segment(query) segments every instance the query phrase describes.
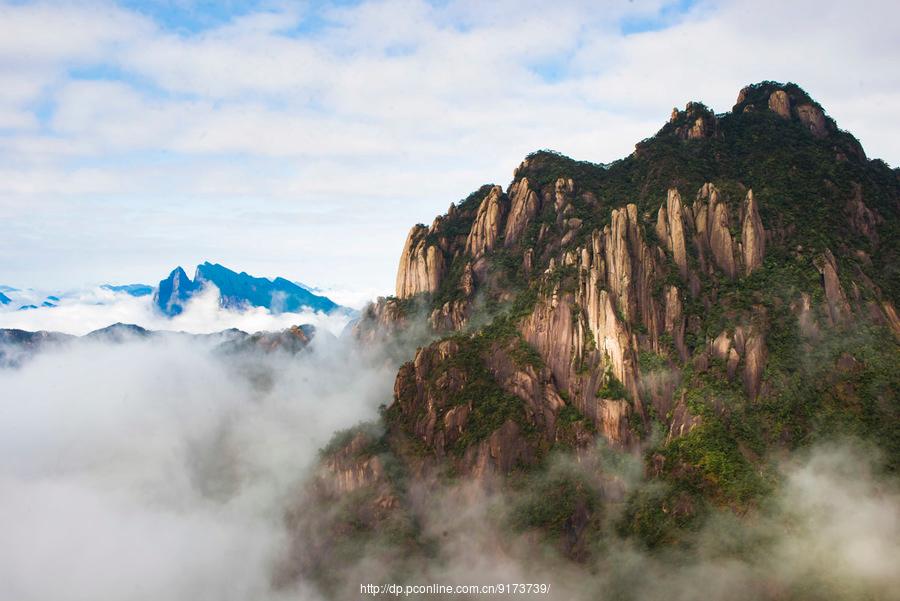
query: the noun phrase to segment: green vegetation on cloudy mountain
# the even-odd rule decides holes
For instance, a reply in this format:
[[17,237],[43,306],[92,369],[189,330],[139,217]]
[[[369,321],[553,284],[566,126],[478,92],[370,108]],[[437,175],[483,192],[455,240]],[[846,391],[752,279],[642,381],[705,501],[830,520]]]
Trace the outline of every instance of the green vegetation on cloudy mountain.
[[[900,345],[900,322],[895,309],[900,293],[900,171],[866,157],[858,140],[843,130],[798,85],[763,82],[743,89],[732,111],[718,116],[698,102],[676,111],[656,135],[640,142],[630,156],[606,165],[577,161],[550,151],[536,151],[522,162],[508,187],[484,185],[432,223],[412,228],[401,256],[396,295],[368,308],[355,334],[369,342],[425,330],[422,345],[398,373],[393,399],[387,399],[380,423],[343,435],[325,450],[317,495],[355,503],[354,533],[397,553],[437,554],[432,532],[412,525],[391,542],[384,540],[388,523],[418,524],[423,482],[436,490],[472,482],[502,492],[509,501],[497,513],[509,530],[537,538],[576,565],[596,562],[614,540],[657,552],[689,545],[710,521],[762,512],[782,484],[776,464],[816,442],[851,437],[878,446],[888,474],[900,469]],[[340,535],[350,518],[335,516],[322,527]],[[628,478],[615,467],[632,461]]]

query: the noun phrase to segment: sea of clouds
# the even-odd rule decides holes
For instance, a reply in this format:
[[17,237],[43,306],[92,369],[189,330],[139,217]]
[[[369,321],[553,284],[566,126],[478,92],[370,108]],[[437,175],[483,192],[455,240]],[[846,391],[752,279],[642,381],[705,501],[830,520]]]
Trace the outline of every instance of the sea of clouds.
[[[389,403],[399,360],[408,359],[412,351],[359,346],[353,338],[322,335],[298,354],[252,350],[229,354],[216,350],[214,339],[182,336],[136,338],[118,342],[89,339],[46,348],[15,368],[0,369],[0,599],[67,600],[245,600],[322,599],[308,573],[286,582],[277,577],[299,548],[322,548],[316,538],[334,533],[316,529],[336,508],[309,501],[308,489],[320,450],[336,431],[377,418],[379,405]],[[411,482],[410,504],[425,539],[434,543],[428,554],[409,557],[377,538],[363,548],[363,559],[340,565],[341,586],[333,598],[358,599],[359,583],[372,582],[471,584],[534,582],[552,584],[552,599],[716,600],[797,599],[897,599],[900,579],[900,481],[885,470],[878,450],[853,441],[828,441],[777,461],[779,477],[773,496],[745,516],[719,510],[680,547],[654,554],[614,530],[624,493],[663,484],[645,480],[640,456],[551,459],[546,478],[561,470],[575,471],[598,490],[605,526],[594,554],[583,564],[566,560],[529,533],[510,530],[508,515],[531,491],[481,490],[469,483]],[[213,288],[191,300],[183,314],[169,320],[153,308],[152,299],[97,289],[61,297],[58,307],[0,311],[0,326],[80,334],[120,321],[149,328],[204,333],[236,327],[246,331],[275,330],[306,322],[338,335],[351,319],[347,314],[272,313],[264,309],[223,310]],[[298,529],[285,518],[289,513],[312,528]],[[612,476],[623,491],[605,490]]]
[[[0,369],[0,483],[0,598],[46,600],[226,600],[310,598],[303,581],[277,593],[271,589],[272,567],[286,547],[285,509],[317,460],[317,453],[334,431],[376,416],[378,404],[389,402],[396,367],[358,349],[348,339],[320,336],[301,354],[251,352],[232,356],[218,352],[203,338],[157,337],[115,343],[87,339],[41,352],[18,368]],[[224,322],[197,310],[192,322],[179,321],[179,327],[214,329],[236,324],[251,329],[289,323],[286,316],[245,315],[238,324]],[[114,306],[128,321],[151,320],[139,300],[120,299]],[[83,303],[47,311],[45,320],[57,319],[55,312],[99,320]],[[42,325],[63,330],[64,321],[46,321]],[[103,324],[98,320],[80,330]]]
[[[48,297],[47,293],[27,290],[5,292],[13,301],[0,310],[0,328],[12,328],[30,331],[53,331],[76,335],[82,335],[115,323],[135,324],[150,330],[169,330],[200,334],[235,328],[248,332],[281,330],[295,325],[310,324],[336,335],[340,334],[352,318],[352,312],[338,311],[328,314],[312,311],[275,313],[263,307],[248,307],[241,310],[226,309],[220,306],[218,290],[213,286],[209,286],[189,300],[182,314],[172,317],[165,316],[154,304],[151,295],[138,297],[100,287],[57,294],[60,300],[52,307],[39,306]],[[36,309],[19,310],[25,304],[37,305]]]

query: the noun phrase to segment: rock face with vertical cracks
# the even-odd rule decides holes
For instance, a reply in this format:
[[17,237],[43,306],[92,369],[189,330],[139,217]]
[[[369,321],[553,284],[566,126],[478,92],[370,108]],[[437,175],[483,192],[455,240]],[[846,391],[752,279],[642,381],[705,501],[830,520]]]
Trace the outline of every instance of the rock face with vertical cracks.
[[762,224],[752,190],[748,190],[743,209],[742,238],[742,253],[744,274],[748,275],[761,266],[764,258],[766,234]]
[[796,113],[801,123],[808,128],[812,135],[818,138],[823,138],[827,136],[828,132],[828,127],[823,112],[816,106],[812,104],[803,104],[796,107]]
[[716,265],[730,278],[734,278],[737,274],[732,235],[730,231],[731,219],[727,205],[720,200],[719,190],[712,183],[706,183],[699,191],[693,207],[693,211],[696,236],[696,242],[701,260],[705,258],[707,253],[711,255]]
[[665,242],[666,248],[670,251],[682,277],[686,278],[688,273],[687,250],[687,245],[685,233],[685,211],[678,189],[670,189],[667,194],[666,203],[659,208],[656,227],[657,237]]
[[[736,327],[733,332],[723,331],[708,344],[708,354],[725,364],[728,378],[734,380],[739,376],[745,392],[749,399],[755,399],[759,394],[767,357],[767,352],[764,333],[753,327],[741,325]],[[743,369],[741,373],[737,373],[740,365]]]
[[495,186],[480,204],[474,223],[467,238],[465,250],[468,254],[477,259],[495,248],[500,237],[502,224],[508,211],[508,200],[499,186]]
[[[900,327],[896,266],[900,258],[900,176],[886,165],[866,158],[859,141],[840,129],[814,100],[796,85],[762,82],[743,88],[731,113],[717,115],[697,102],[675,111],[655,136],[639,142],[631,155],[608,165],[585,163],[548,151],[535,152],[519,164],[507,188],[487,184],[426,225],[413,227],[402,250],[395,297],[382,299],[365,310],[354,332],[366,343],[377,330],[393,341],[418,328],[427,333],[408,348],[380,423],[382,438],[352,441],[324,462],[323,471],[333,474],[330,495],[376,490],[372,515],[380,516],[404,500],[390,479],[398,472],[415,482],[430,482],[450,475],[487,484],[510,474],[530,474],[559,449],[580,457],[598,443],[637,454],[652,446],[645,473],[709,503],[747,511],[754,476],[766,470],[765,453],[786,449],[810,435],[809,420],[784,416],[815,415],[817,420],[846,411],[882,411],[876,421],[855,414],[842,423],[891,423],[896,388],[881,366],[896,364]],[[877,339],[878,344],[863,349],[830,355],[831,349]],[[676,509],[665,500],[653,515],[668,521]]]
[[[557,421],[559,413],[567,404],[558,392],[550,369],[539,365],[522,365],[515,360],[516,340],[483,344],[468,338],[457,338],[436,343],[417,351],[414,360],[402,366],[395,381],[394,402],[388,410],[395,431],[415,441],[425,451],[418,455],[417,471],[434,471],[449,463],[456,472],[478,478],[507,473],[515,469],[533,464],[560,434]],[[480,405],[490,405],[490,411],[486,413]]]
[[830,319],[833,324],[842,323],[850,314],[850,309],[845,292],[839,278],[836,260],[830,249],[826,249],[825,253],[820,259],[817,265],[822,276],[822,281]]
[[535,218],[541,207],[540,200],[537,194],[531,189],[527,177],[524,177],[510,187],[510,201],[511,205],[509,217],[506,223],[504,237],[504,245],[511,246],[517,243],[522,236],[528,226]]
[[783,90],[776,90],[769,95],[768,108],[784,119],[791,119],[791,106],[788,94]]
[[[557,439],[554,414],[569,403],[593,430],[615,446],[628,447],[636,441],[635,423],[645,423],[651,411],[676,411],[678,425],[669,430],[683,434],[699,423],[684,405],[671,398],[674,388],[646,384],[638,360],[640,353],[660,354],[675,363],[688,360],[692,352],[685,339],[689,326],[683,296],[698,297],[701,281],[718,271],[731,279],[761,266],[766,236],[752,192],[732,210],[727,199],[712,182],[701,186],[691,207],[683,203],[680,191],[670,187],[652,225],[655,243],[648,241],[647,225],[634,202],[610,210],[608,223],[582,234],[583,220],[573,216],[575,202],[597,202],[594,196],[578,197],[576,181],[560,177],[546,190],[535,190],[528,176],[529,163],[523,163],[507,193],[493,185],[476,206],[462,251],[454,252],[465,260],[456,285],[458,297],[434,308],[429,322],[436,331],[461,330],[469,321],[470,299],[498,275],[488,259],[499,252],[521,254],[521,269],[537,293],[529,310],[519,318],[513,339],[533,350],[541,369],[516,364],[509,337],[489,355],[482,348],[478,357],[499,388],[528,406],[525,417],[498,422],[476,440],[466,434],[478,402],[476,397],[456,406],[440,395],[467,388],[466,370],[444,368],[459,351],[458,342],[439,342],[417,352],[416,360],[400,369],[395,390],[394,412],[406,419],[406,432],[430,450],[436,460],[453,461],[459,471],[481,476],[538,460],[541,448]],[[398,277],[398,298],[435,293],[449,269],[428,250],[447,247],[440,235],[449,216],[438,218],[432,227],[416,226],[407,240]],[[748,397],[758,395],[766,354],[763,333],[739,334],[740,349],[725,354],[729,376],[736,377],[740,368]],[[525,232],[540,220],[536,246],[524,248]],[[741,223],[742,241],[736,244],[731,231]],[[439,395],[427,379],[436,372]],[[548,261],[542,272],[534,273],[534,263]]]
[[396,285],[396,297],[401,298],[408,298],[420,293],[431,293],[436,291],[440,285],[445,266],[443,256],[439,248],[428,243],[429,228],[418,224],[410,230],[401,256]]

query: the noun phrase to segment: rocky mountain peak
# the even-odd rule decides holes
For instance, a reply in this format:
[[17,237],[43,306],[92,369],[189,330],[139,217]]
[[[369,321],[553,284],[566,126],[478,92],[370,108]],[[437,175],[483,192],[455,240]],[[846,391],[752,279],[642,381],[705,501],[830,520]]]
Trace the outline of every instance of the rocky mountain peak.
[[[882,162],[866,160],[853,136],[838,129],[818,104],[796,85],[764,82],[743,89],[733,112],[717,115],[699,102],[675,111],[660,133],[639,143],[635,153],[606,165],[579,161],[544,149],[520,162],[508,187],[486,184],[427,225],[414,225],[406,239],[398,268],[396,298],[382,299],[367,309],[356,331],[361,340],[382,329],[395,339],[406,331],[427,331],[396,376],[393,399],[383,413],[384,443],[412,473],[437,478],[445,470],[468,478],[485,479],[541,466],[552,449],[582,452],[597,438],[626,452],[657,443],[652,472],[674,482],[708,468],[684,458],[685,448],[728,454],[729,467],[755,474],[763,467],[753,448],[782,445],[808,434],[809,423],[784,422],[784,410],[807,416],[806,402],[838,413],[859,404],[859,379],[842,379],[834,349],[853,346],[852,323],[880,341],[880,362],[895,356],[900,325],[895,306],[900,295],[894,268],[900,253],[894,229],[900,215],[900,178]],[[330,463],[342,490],[387,486],[381,456],[346,451]],[[706,473],[701,489],[729,499],[719,484],[732,476]],[[750,437],[736,423],[745,418],[764,430]],[[814,368],[799,357],[816,356]]]
[[178,266],[170,273],[168,277],[160,282],[154,297],[154,302],[165,314],[173,316],[182,313],[184,303],[202,287],[190,279],[182,267]]
[[793,83],[783,84],[777,82],[765,81],[745,87],[740,92],[732,111],[736,113],[769,110],[785,120],[797,120],[816,138],[824,138],[838,130],[834,121],[826,115],[821,105],[813,100],[803,89]]
[[718,134],[718,121],[714,112],[701,102],[688,102],[684,110],[673,109],[669,120],[660,133],[671,133],[684,140],[693,140],[714,137]]
[[[771,458],[788,453],[824,432],[871,436],[890,450],[894,469],[900,464],[896,434],[900,352],[900,286],[895,273],[900,256],[900,178],[884,162],[867,160],[854,136],[838,129],[817,103],[795,84],[764,82],[742,89],[734,111],[717,115],[698,102],[674,111],[659,133],[640,142],[633,154],[606,165],[580,161],[543,149],[521,161],[507,187],[486,184],[427,225],[414,226],[406,239],[398,271],[396,298],[381,299],[367,309],[355,335],[367,342],[383,331],[391,342],[412,342],[379,423],[352,431],[324,454],[320,489],[331,503],[350,503],[374,525],[407,519],[448,479],[477,487],[542,481],[563,454],[581,466],[599,448],[632,456],[654,492],[615,499],[618,531],[655,542],[676,541],[711,509],[753,514],[774,480]],[[553,514],[552,524],[536,528],[551,540],[564,540],[563,553],[577,562],[592,539],[579,527],[603,511],[570,505]],[[389,474],[398,472],[416,482],[412,488]],[[541,515],[555,502],[538,499]]]
[[237,273],[219,264],[205,262],[197,266],[194,279],[190,279],[181,267],[174,269],[167,278],[161,281],[154,295],[154,304],[166,315],[173,316],[182,313],[187,302],[196,294],[209,285],[216,287],[219,291],[220,303],[223,307],[240,310],[250,307],[265,307],[275,312],[294,312],[304,308],[319,311],[329,312],[339,308],[337,304],[326,297],[314,294],[302,286],[280,277],[273,280],[255,277],[244,272]]

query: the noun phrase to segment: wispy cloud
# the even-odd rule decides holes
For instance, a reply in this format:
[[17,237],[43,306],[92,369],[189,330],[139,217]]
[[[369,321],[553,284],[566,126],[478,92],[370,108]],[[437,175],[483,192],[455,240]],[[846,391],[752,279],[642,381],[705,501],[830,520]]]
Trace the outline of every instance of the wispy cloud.
[[[900,50],[893,26],[898,10],[893,2],[872,2],[863,10],[846,3],[705,1],[563,2],[548,11],[544,3],[385,1],[343,4],[224,3],[208,10],[191,3],[127,4],[11,3],[0,6],[0,210],[5,235],[0,238],[0,277],[25,285],[66,286],[87,280],[148,279],[179,261],[249,257],[248,268],[324,284],[390,290],[397,253],[410,224],[426,220],[485,181],[506,182],[514,165],[530,151],[547,146],[587,160],[609,161],[629,153],[634,142],[654,132],[674,105],[700,98],[720,111],[729,109],[740,86],[763,79],[795,80],[808,88],[843,126],[859,134],[870,155],[900,163],[900,78],[893,67]],[[295,214],[283,227],[265,225],[274,219],[242,220],[250,206],[257,216]],[[369,249],[350,260],[336,249],[355,248],[365,238]]]

